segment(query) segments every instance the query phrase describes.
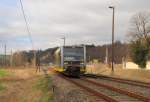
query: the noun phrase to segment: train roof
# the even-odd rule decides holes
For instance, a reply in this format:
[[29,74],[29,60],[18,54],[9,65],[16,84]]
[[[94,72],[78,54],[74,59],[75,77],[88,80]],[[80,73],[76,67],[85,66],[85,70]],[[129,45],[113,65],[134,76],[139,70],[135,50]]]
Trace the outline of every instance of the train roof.
[[64,47],[67,48],[83,48],[85,46],[83,45],[74,45],[70,46],[61,46],[57,48],[54,52],[57,53],[61,51],[59,50],[63,47],[64,49]]
[[78,47],[76,48],[83,47],[84,47],[84,45],[75,45],[71,46],[63,46],[61,47],[70,48],[75,48]]

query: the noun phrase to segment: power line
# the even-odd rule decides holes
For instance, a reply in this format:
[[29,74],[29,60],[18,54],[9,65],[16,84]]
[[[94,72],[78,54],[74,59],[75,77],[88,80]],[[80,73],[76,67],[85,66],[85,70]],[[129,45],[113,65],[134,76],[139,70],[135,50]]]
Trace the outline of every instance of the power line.
[[23,4],[22,0],[20,0],[21,9],[22,11],[25,23],[28,34],[31,45],[32,43],[32,47],[34,50],[34,46],[31,34],[29,27],[29,25],[27,21],[27,17],[26,17]]
[[[34,46],[31,34],[29,27],[29,25],[27,21],[27,17],[26,17],[23,4],[22,0],[20,0],[21,9],[22,11],[25,23],[28,34],[30,41],[32,45],[32,50],[34,50]],[[36,68],[36,51],[34,51],[34,64]]]

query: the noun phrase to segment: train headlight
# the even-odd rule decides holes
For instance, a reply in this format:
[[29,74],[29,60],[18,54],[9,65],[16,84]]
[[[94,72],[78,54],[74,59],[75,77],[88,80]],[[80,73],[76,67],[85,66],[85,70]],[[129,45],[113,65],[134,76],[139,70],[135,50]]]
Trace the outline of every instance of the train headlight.
[[65,72],[67,68],[67,67],[65,65],[64,70]]
[[79,64],[84,65],[84,63],[81,63]]
[[69,64],[67,63],[69,62],[64,62],[65,65]]

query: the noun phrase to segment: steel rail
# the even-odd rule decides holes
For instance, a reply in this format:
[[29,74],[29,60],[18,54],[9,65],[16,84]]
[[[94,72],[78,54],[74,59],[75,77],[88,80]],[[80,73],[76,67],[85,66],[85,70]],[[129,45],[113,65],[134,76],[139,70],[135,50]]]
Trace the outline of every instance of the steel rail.
[[121,78],[117,78],[108,76],[102,76],[104,75],[100,76],[96,76],[98,77],[102,77],[106,79],[106,80],[110,80],[118,82],[127,84],[134,85],[142,87],[150,88],[150,83],[146,82],[144,82],[132,80],[125,79]]
[[105,100],[105,101],[110,102],[118,102],[118,101],[108,96],[96,91],[81,84],[69,78],[65,77],[61,75],[60,77],[70,82],[83,89],[90,93],[94,94],[93,95]]
[[109,85],[103,84],[98,82],[98,83],[94,81],[89,80],[84,78],[81,78],[81,80],[86,81],[93,84],[97,86],[104,87],[113,91],[117,92],[121,94],[124,94],[137,99],[145,102],[150,102],[150,98],[142,95],[137,94],[134,92],[129,91],[125,89],[122,89],[114,87]]

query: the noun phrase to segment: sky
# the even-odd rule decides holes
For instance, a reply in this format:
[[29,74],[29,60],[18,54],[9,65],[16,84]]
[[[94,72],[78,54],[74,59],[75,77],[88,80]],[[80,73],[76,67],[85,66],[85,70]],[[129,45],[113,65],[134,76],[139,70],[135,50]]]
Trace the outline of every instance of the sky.
[[[34,49],[43,49],[50,48],[63,45],[63,39],[60,38],[66,37],[66,45],[89,44],[101,45],[104,44],[111,43],[112,10],[107,7],[111,5],[115,6],[115,40],[119,40],[125,43],[128,38],[126,34],[127,34],[130,24],[130,20],[133,15],[138,12],[145,11],[150,11],[150,0],[22,0],[29,27],[34,46]],[[24,50],[33,50],[26,28],[19,0],[0,0],[0,53],[4,53],[4,45],[7,44],[7,52],[13,51]]]

